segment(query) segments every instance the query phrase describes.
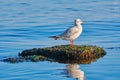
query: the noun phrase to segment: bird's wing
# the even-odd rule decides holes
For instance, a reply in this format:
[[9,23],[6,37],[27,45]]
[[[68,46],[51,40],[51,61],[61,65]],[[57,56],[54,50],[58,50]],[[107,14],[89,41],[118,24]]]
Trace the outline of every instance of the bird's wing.
[[68,37],[69,39],[69,37],[74,35],[74,34],[78,33],[79,29],[75,27],[74,27],[67,29],[67,30],[59,36],[64,37]]

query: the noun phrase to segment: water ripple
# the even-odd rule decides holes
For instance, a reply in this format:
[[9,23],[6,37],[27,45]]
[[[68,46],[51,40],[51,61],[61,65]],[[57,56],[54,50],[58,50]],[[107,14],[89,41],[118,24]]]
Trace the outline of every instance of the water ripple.
[[[0,58],[5,56],[16,56],[18,52],[20,52],[25,49],[30,49],[34,47],[36,48],[45,47],[56,45],[66,44],[70,43],[68,41],[58,40],[56,41],[48,38],[48,36],[55,35],[57,35],[61,33],[66,29],[72,26],[74,21],[74,19],[79,18],[84,22],[82,26],[83,26],[83,31],[81,35],[78,39],[75,40],[75,44],[79,45],[86,44],[93,45],[97,45],[102,47],[105,48],[108,54],[103,58],[92,64],[88,65],[82,65],[81,67],[84,72],[85,72],[86,78],[86,79],[91,80],[95,79],[98,80],[105,80],[107,79],[116,80],[120,79],[120,76],[117,74],[120,74],[120,68],[119,60],[120,56],[119,52],[120,46],[120,14],[120,7],[119,0],[109,0],[109,2],[104,0],[103,1],[87,0],[77,0],[73,1],[63,0],[56,1],[58,0],[22,0],[18,1],[14,0],[6,1],[8,0],[1,0],[0,3],[0,38]],[[53,74],[60,74],[63,70],[57,70],[55,69],[60,69],[62,66],[65,71],[65,65],[56,63],[49,63],[45,62],[35,63],[30,63],[12,64],[4,63],[0,62],[0,79],[3,80],[34,80],[38,80],[43,79],[41,80],[52,79],[50,80],[56,79],[60,80],[65,79],[65,80],[74,79],[72,78],[66,78],[64,74],[62,76]]]

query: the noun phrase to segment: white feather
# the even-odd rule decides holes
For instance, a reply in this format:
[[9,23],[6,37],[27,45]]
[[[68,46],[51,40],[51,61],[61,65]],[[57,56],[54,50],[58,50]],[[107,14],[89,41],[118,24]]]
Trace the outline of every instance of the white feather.
[[82,22],[80,19],[76,19],[75,21],[75,25],[72,27],[71,27],[61,34],[59,36],[61,39],[66,40],[73,40],[79,37],[79,36],[82,32],[82,24],[81,26]]

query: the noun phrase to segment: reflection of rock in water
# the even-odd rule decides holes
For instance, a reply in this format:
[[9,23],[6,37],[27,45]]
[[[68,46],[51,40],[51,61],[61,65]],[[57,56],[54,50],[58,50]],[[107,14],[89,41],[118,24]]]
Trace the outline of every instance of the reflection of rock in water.
[[84,77],[84,72],[78,68],[80,67],[80,66],[76,64],[68,64],[67,66],[67,70],[66,68],[68,76],[74,78],[76,78],[78,80],[85,80]]

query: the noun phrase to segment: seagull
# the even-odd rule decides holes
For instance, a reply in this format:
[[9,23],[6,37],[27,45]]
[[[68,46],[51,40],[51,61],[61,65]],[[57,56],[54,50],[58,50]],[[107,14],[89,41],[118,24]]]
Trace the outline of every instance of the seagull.
[[62,33],[62,34],[55,36],[51,36],[48,38],[52,38],[56,40],[60,39],[65,40],[66,40],[70,41],[70,45],[74,45],[74,40],[79,37],[82,32],[82,25],[80,24],[84,23],[80,20],[82,19],[75,19],[74,24],[74,26],[69,28]]

